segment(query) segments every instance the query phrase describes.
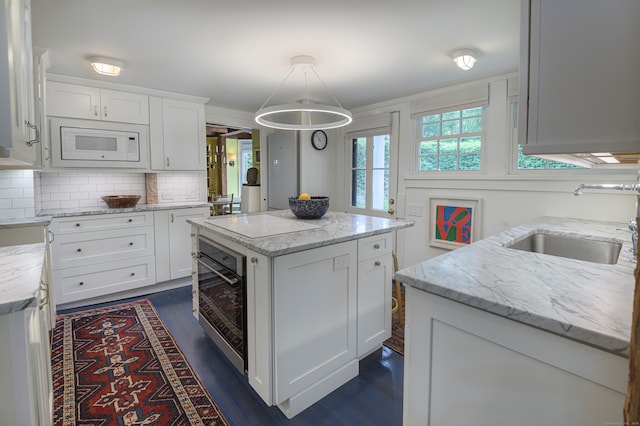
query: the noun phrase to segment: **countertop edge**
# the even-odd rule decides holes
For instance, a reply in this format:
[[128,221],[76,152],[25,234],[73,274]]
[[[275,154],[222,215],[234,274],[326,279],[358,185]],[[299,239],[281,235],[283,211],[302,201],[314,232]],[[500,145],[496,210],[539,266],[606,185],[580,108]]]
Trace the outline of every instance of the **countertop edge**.
[[[633,290],[633,255],[629,252],[631,241],[623,223],[555,217],[543,217],[532,222],[511,228],[470,245],[401,269],[394,275],[397,280],[411,287],[475,308],[624,357],[629,356],[629,339]],[[541,230],[554,234],[624,242],[616,265],[609,265],[561,258],[524,252],[506,248],[506,244],[523,238]],[[606,299],[610,304],[601,304]],[[515,284],[514,290],[507,290]]]
[[210,207],[212,203],[204,202],[177,202],[175,203],[147,204],[143,204],[130,208],[124,208],[112,209],[105,207],[94,207],[63,209],[52,209],[40,210],[36,216],[47,216],[52,218],[93,215],[141,212],[189,208]]

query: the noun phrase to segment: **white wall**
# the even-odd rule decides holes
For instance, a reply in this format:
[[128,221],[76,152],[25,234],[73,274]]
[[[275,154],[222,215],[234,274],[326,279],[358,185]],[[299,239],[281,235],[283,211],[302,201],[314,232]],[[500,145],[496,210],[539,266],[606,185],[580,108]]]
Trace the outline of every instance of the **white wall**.
[[[311,143],[311,137],[312,131],[300,131],[299,137],[300,163],[300,192],[305,192],[313,196],[328,196],[335,199],[334,191],[335,185],[335,166],[334,157],[337,146],[334,132],[327,130],[328,141],[327,146],[324,150],[316,150]],[[333,211],[333,203],[330,201],[330,206]]]
[[[634,193],[585,191],[584,195],[575,198],[572,191],[581,183],[636,183],[637,170],[590,170],[518,171],[511,164],[512,152],[507,79],[514,75],[496,77],[487,80],[490,84],[490,102],[485,115],[485,133],[483,141],[483,170],[479,172],[437,173],[417,173],[414,123],[409,114],[409,101],[430,96],[428,92],[401,99],[393,100],[353,111],[354,116],[361,118],[395,110],[400,112],[399,172],[397,197],[398,217],[414,221],[416,226],[398,233],[397,249],[400,267],[411,265],[446,252],[442,249],[429,246],[429,197],[458,197],[482,199],[483,203],[481,230],[481,236],[485,237],[545,215],[621,222],[621,227],[626,227],[626,223],[636,215]],[[348,201],[348,164],[337,154],[335,162],[340,164],[336,181],[335,192],[344,206]],[[407,207],[419,208],[421,215],[407,215]],[[346,143],[343,132],[340,143]]]

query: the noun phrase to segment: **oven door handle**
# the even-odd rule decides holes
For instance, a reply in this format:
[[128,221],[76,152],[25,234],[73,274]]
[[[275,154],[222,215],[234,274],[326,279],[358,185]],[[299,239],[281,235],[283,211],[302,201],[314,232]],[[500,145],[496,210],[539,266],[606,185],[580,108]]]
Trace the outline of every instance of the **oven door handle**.
[[208,264],[202,260],[198,257],[200,256],[196,257],[197,262],[204,266],[206,268],[210,271],[214,273],[231,285],[237,284],[238,283],[238,279],[237,278],[233,278],[231,279],[222,274],[213,268]]

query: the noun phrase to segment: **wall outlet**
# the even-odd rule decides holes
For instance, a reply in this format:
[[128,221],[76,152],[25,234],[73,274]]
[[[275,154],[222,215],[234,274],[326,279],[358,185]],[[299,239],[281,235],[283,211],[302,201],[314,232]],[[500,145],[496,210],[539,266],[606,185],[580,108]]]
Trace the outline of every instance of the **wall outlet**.
[[423,212],[422,211],[422,204],[412,203],[407,205],[407,215],[409,216],[418,217],[422,217]]

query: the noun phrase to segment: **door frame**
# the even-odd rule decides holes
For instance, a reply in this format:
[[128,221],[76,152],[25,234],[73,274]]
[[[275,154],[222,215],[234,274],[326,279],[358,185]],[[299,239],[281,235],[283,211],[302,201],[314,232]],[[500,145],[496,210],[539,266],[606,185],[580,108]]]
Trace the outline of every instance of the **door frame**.
[[[346,129],[344,136],[344,173],[345,177],[344,184],[344,203],[346,212],[354,214],[360,214],[391,219],[396,219],[398,208],[397,202],[398,184],[399,152],[399,119],[400,115],[398,111],[394,111],[385,114],[381,114],[379,119],[375,120],[371,120],[371,124],[368,126],[364,124],[353,130]],[[376,134],[388,133],[390,138],[389,151],[389,211],[376,210],[368,208],[359,208],[351,206],[352,172],[351,174],[352,158],[351,140],[359,134],[365,135]],[[393,208],[393,213],[388,212]],[[383,119],[387,123],[382,123]],[[371,187],[366,189],[370,191]]]

